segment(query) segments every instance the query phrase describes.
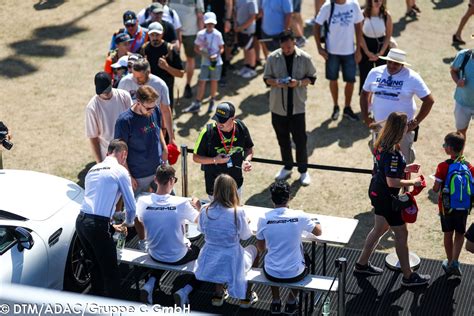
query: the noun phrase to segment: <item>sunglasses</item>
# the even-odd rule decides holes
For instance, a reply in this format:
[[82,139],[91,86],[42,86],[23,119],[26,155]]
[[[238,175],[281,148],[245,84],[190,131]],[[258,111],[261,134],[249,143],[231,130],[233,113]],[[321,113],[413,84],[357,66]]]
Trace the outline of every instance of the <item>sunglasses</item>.
[[178,182],[178,178],[176,177],[172,177],[169,179],[173,179],[175,183]]
[[135,24],[126,24],[125,26],[126,28],[130,28],[135,26]]
[[447,148],[449,146],[445,143],[443,143],[442,146],[443,148]]

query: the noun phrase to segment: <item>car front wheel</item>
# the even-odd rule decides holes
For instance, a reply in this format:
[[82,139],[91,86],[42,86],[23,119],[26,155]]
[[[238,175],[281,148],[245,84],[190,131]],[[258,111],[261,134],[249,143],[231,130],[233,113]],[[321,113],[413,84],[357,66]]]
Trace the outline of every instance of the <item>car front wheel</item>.
[[87,256],[83,247],[77,235],[78,234],[74,234],[69,251],[67,260],[66,264],[64,280],[64,290],[72,291],[77,292],[82,292],[86,289],[90,282],[91,278],[91,273],[90,273],[92,264],[91,260]]

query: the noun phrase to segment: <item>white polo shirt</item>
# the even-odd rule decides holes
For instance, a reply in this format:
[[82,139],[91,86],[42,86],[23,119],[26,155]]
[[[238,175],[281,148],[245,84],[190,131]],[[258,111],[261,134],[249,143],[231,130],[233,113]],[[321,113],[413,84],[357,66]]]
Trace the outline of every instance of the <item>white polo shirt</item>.
[[148,252],[153,258],[160,261],[173,263],[178,261],[186,255],[188,248],[185,242],[184,228],[185,220],[194,222],[199,214],[199,212],[193,208],[190,202],[187,198],[168,195],[151,194],[139,197],[137,201],[137,218],[144,224],[148,246]]
[[303,231],[311,232],[318,223],[317,219],[313,218],[301,211],[297,211],[286,208],[277,208],[266,213],[264,217],[258,220],[256,239],[261,240],[265,240],[268,251],[264,259],[264,267],[266,272],[270,275],[277,278],[292,278],[301,274],[305,268],[305,263],[302,245],[301,235]]
[[81,209],[83,213],[96,215],[111,218],[115,210],[115,206],[120,196],[123,195],[124,200],[127,211],[126,214],[126,224],[130,225],[134,222],[136,210],[134,196],[131,184],[131,179],[128,171],[124,166],[120,165],[115,157],[107,156],[103,162],[97,164],[90,169],[85,178],[85,194]]

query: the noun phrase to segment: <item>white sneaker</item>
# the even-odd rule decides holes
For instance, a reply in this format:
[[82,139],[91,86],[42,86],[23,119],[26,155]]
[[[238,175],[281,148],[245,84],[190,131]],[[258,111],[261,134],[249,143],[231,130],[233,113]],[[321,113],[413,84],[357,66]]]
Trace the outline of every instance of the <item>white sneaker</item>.
[[302,186],[306,186],[310,185],[311,181],[311,180],[310,176],[308,172],[303,172],[305,173],[301,173],[300,177],[299,181],[300,180]]
[[142,251],[147,252],[148,250],[148,244],[146,240],[139,240],[138,243],[138,249]]
[[282,168],[275,176],[275,180],[284,180],[290,177],[292,170],[288,170],[284,168]]
[[252,78],[256,76],[257,76],[257,72],[254,70],[249,68],[247,71],[248,72],[243,73],[242,76],[243,78],[248,79]]
[[187,305],[189,304],[189,300],[188,296],[185,291],[184,288],[181,288],[173,294],[174,299],[176,306],[183,308]]

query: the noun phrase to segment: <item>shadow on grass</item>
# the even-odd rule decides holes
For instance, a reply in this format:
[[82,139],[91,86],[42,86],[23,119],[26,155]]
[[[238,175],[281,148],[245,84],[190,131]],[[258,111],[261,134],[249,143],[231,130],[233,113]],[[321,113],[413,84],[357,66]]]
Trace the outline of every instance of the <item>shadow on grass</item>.
[[39,0],[38,3],[34,4],[33,6],[35,10],[39,11],[41,10],[54,9],[60,6],[65,3],[65,0]]
[[431,2],[434,6],[433,10],[436,10],[447,9],[455,7],[463,3],[465,1],[461,0],[431,0]]
[[[359,222],[356,228],[348,245],[351,248],[362,249],[364,245],[366,237],[372,229],[374,225],[374,213],[373,208],[371,211],[360,213],[354,216],[354,219],[357,219]],[[381,237],[379,242],[377,248],[388,249],[395,247],[393,231],[389,230],[385,235]]]
[[[268,186],[259,193],[255,194],[246,200],[244,204],[247,205],[257,206],[264,207],[273,208],[273,202],[271,201],[270,186],[269,184]],[[301,182],[300,184],[299,180],[294,180],[290,185],[290,205],[291,203],[291,199],[293,199],[294,198],[301,187]]]
[[[63,45],[44,43],[49,40],[56,41],[72,37],[87,30],[87,28],[77,26],[76,23],[93,13],[114,2],[113,0],[107,0],[106,2],[98,5],[90,10],[85,12],[71,21],[64,24],[47,26],[36,28],[28,39],[14,42],[7,45],[14,50],[13,54],[0,60],[0,76],[10,78],[14,78],[28,75],[39,70],[39,68],[29,62],[24,56],[33,57],[57,58],[64,57],[67,53],[67,47]],[[40,1],[37,5],[57,4],[65,1]]]
[[418,20],[417,16],[413,18],[405,16],[401,16],[397,22],[393,23],[393,32],[392,36],[395,37],[399,37],[404,30],[406,29],[407,25]]

